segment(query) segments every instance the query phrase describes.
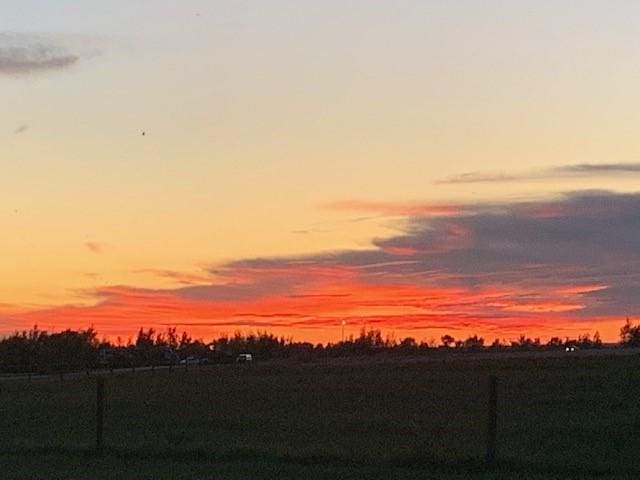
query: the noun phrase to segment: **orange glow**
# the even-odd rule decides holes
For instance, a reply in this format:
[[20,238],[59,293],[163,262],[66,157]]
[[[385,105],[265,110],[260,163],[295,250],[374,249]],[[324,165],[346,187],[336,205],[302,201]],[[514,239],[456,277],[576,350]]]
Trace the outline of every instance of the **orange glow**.
[[[260,295],[239,299],[188,298],[178,290],[149,290],[124,287],[104,287],[95,292],[100,301],[90,306],[72,305],[22,312],[6,312],[16,326],[24,328],[37,324],[42,328],[85,328],[92,325],[105,337],[130,336],[140,327],[153,327],[159,329],[175,326],[206,338],[235,331],[265,330],[310,341],[337,341],[338,327],[345,320],[350,334],[356,334],[361,327],[375,328],[401,336],[411,335],[420,338],[437,338],[446,332],[458,337],[477,333],[489,340],[514,338],[524,333],[532,337],[570,336],[599,330],[606,340],[615,340],[621,319],[593,319],[582,321],[562,315],[581,309],[583,305],[576,300],[585,292],[594,291],[595,286],[581,286],[561,288],[554,300],[532,301],[533,291],[521,292],[515,289],[488,285],[481,288],[422,286],[399,283],[372,284],[357,276],[353,269],[304,267],[305,276],[314,271],[313,281],[300,289],[294,285],[288,293]],[[281,269],[268,269],[262,273],[267,277],[282,275]],[[233,279],[249,281],[248,270],[244,270]]]

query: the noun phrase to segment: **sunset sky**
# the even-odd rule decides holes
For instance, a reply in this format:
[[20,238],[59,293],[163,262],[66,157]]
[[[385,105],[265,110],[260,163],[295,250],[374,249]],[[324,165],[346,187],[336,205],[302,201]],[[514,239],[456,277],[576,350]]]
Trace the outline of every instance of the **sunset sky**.
[[133,336],[140,327],[177,328],[207,339],[227,333],[263,330],[315,342],[340,341],[342,320],[349,335],[364,327],[419,340],[476,333],[488,340],[575,335],[599,331],[605,341],[615,341],[625,318],[637,320],[640,298],[640,2],[582,0],[395,0],[23,0],[0,4],[0,336],[35,325],[51,330],[94,326],[104,337]]

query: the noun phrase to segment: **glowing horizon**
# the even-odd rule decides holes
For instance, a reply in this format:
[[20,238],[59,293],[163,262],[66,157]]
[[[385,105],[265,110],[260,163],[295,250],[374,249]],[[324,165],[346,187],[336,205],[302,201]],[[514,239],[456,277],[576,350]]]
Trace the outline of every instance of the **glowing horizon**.
[[[132,335],[139,328],[174,326],[212,336],[238,331],[265,330],[313,341],[332,341],[343,321],[359,330],[365,326],[403,335],[422,335],[421,341],[446,333],[478,334],[488,339],[513,339],[523,333],[534,337],[571,336],[598,331],[610,342],[636,303],[635,288],[638,276],[625,270],[639,261],[634,241],[640,234],[640,223],[629,223],[640,205],[640,195],[592,192],[571,194],[550,201],[468,205],[447,209],[445,214],[436,206],[375,205],[381,212],[409,212],[398,234],[375,240],[370,248],[293,256],[280,256],[233,261],[196,272],[162,270],[147,272],[180,284],[173,288],[137,288],[129,286],[104,286],[85,293],[92,302],[29,310],[5,315],[16,325],[95,327],[105,336]],[[571,231],[581,232],[573,239]]]

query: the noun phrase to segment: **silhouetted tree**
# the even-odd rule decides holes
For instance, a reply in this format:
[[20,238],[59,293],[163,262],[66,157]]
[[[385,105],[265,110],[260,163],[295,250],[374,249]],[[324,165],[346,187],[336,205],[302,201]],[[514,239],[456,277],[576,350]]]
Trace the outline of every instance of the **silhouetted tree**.
[[474,336],[469,336],[464,342],[462,347],[468,350],[481,350],[484,346],[484,339],[481,337],[476,336],[478,335],[472,335]]
[[441,341],[442,345],[446,348],[448,348],[455,344],[455,338],[450,335],[446,334],[441,337]]
[[562,339],[556,336],[550,338],[546,345],[547,348],[554,349],[559,349],[564,348],[564,343]]
[[400,350],[404,352],[412,352],[417,350],[418,346],[415,339],[411,337],[407,337],[400,341],[398,345],[399,350]]
[[[135,363],[142,364],[169,363],[188,356],[194,356],[218,362],[233,361],[239,353],[252,353],[256,359],[291,358],[302,360],[327,356],[344,356],[395,352],[403,354],[424,354],[435,346],[435,341],[417,343],[415,338],[409,337],[398,340],[391,334],[384,338],[380,330],[363,328],[357,337],[350,335],[347,340],[335,343],[313,345],[307,342],[294,342],[292,338],[280,337],[267,332],[261,332],[244,334],[237,332],[232,336],[224,335],[207,344],[201,339],[194,339],[185,332],[179,335],[175,328],[168,328],[165,333],[158,333],[152,328],[139,330],[134,343],[130,338],[124,346],[120,337],[115,344],[105,340],[99,341],[96,331],[92,328],[77,331],[69,330],[51,334],[34,326],[31,330],[19,331],[0,340],[0,368],[4,371],[51,371],[84,368],[99,364],[104,365],[130,366]],[[550,349],[561,348],[567,345],[575,345],[581,348],[601,348],[602,342],[599,333],[592,335],[584,334],[575,339],[553,337],[542,347],[538,338],[532,339],[524,335],[509,344],[494,340],[489,348],[493,350],[500,349],[532,350],[545,348]],[[475,334],[464,340],[457,340],[447,333],[441,337],[441,346],[447,349],[454,347],[463,351],[486,351],[484,339]],[[626,346],[640,346],[640,326],[633,325],[628,319],[620,331],[620,343]]]
[[597,330],[594,334],[592,342],[592,347],[595,348],[602,348],[603,344],[601,337],[598,331]]
[[628,317],[624,326],[620,330],[620,342],[623,346],[628,347],[636,347],[640,346],[640,326],[634,325],[630,322]]
[[532,339],[521,334],[517,341],[512,341],[511,344],[512,348],[522,350],[529,350],[536,349],[540,347],[540,338]]

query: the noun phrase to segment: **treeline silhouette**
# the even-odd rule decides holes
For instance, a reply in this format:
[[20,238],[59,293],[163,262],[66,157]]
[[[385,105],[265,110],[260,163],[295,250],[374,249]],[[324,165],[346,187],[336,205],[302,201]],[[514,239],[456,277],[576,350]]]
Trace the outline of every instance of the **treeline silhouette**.
[[[106,339],[100,340],[97,331],[92,328],[49,333],[36,326],[27,331],[17,332],[0,340],[0,371],[7,373],[50,373],[100,368],[119,368],[162,365],[217,363],[228,363],[236,361],[240,353],[249,353],[257,360],[282,359],[310,360],[319,358],[369,355],[383,353],[399,355],[428,354],[434,352],[526,351],[591,349],[603,347],[599,333],[581,335],[574,339],[555,337],[543,344],[539,339],[522,335],[517,339],[509,342],[496,340],[488,345],[482,337],[475,335],[462,339],[457,339],[448,334],[441,337],[438,344],[435,340],[418,342],[413,336],[397,340],[393,335],[384,336],[380,330],[362,328],[358,336],[350,336],[343,341],[325,344],[294,341],[292,337],[282,337],[266,332],[243,334],[224,335],[208,343],[200,339],[194,339],[185,332],[179,334],[174,327],[161,333],[152,328],[139,330],[135,339],[123,343],[119,338],[115,343]],[[624,347],[640,347],[640,325],[633,325],[628,318],[620,331],[620,345]]]

